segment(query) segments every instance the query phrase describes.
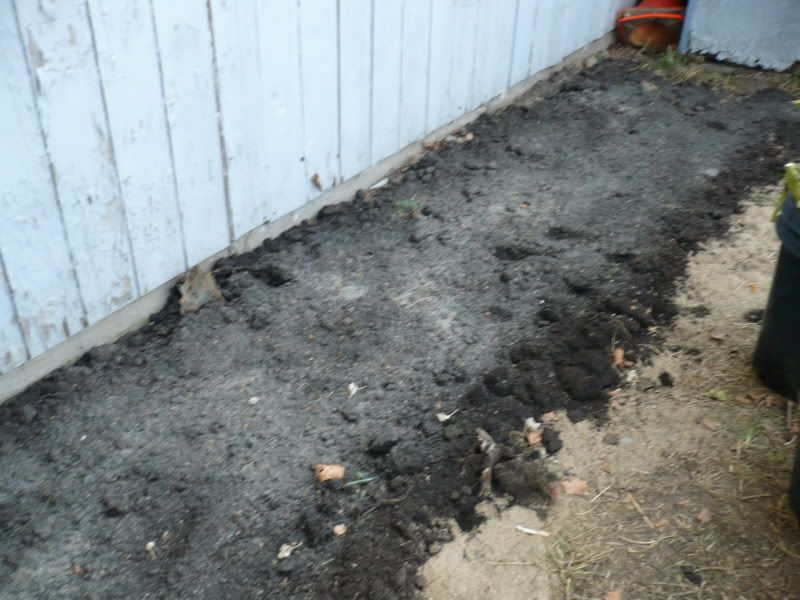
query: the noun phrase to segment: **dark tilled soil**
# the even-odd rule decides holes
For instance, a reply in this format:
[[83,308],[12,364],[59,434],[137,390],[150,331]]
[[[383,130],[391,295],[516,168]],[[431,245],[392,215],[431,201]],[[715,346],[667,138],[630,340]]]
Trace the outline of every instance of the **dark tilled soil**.
[[[800,151],[800,123],[784,95],[773,91],[734,99],[694,85],[673,86],[624,62],[609,61],[545,87],[543,101],[528,100],[474,123],[475,141],[428,154],[389,185],[349,204],[323,210],[318,221],[294,229],[255,252],[221,262],[214,271],[226,300],[179,318],[174,301],[145,327],[116,344],[100,348],[0,408],[0,597],[5,599],[344,598],[405,598],[416,593],[416,566],[449,535],[446,518],[473,527],[484,456],[475,452],[475,427],[484,427],[501,445],[494,490],[543,503],[549,486],[533,452],[522,450],[512,434],[526,418],[564,407],[573,419],[602,417],[609,389],[619,384],[608,354],[616,342],[635,360],[652,326],[666,323],[676,312],[670,299],[687,257],[703,239],[724,233],[727,219],[751,185],[778,181],[781,164]],[[349,485],[315,483],[310,464],[345,464]],[[287,560],[275,560],[281,544],[301,544]],[[558,432],[545,431],[545,446],[557,452]],[[344,537],[331,534],[339,522],[349,527]],[[155,561],[144,550],[149,541],[155,542]],[[435,413],[457,413],[443,425]]]

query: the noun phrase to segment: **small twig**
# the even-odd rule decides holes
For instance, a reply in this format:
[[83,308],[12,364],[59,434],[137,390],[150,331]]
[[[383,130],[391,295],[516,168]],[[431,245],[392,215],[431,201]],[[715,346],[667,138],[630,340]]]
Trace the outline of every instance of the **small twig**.
[[598,499],[613,486],[613,483],[612,483],[602,490],[591,499],[590,502],[591,503],[595,502]]
[[549,537],[550,533],[546,531],[526,527],[521,525],[517,525],[515,530],[531,535],[537,535],[545,537]]
[[500,566],[536,566],[539,564],[535,562],[511,561],[490,561],[489,564]]
[[647,546],[653,545],[659,543],[663,540],[678,537],[674,535],[668,535],[654,540],[644,541],[639,541],[633,540],[620,536],[620,539],[628,543],[640,545],[649,545]]
[[653,523],[645,513],[632,494],[628,493],[627,495],[628,499],[631,503],[635,509],[642,517],[646,524],[652,529],[657,529]]

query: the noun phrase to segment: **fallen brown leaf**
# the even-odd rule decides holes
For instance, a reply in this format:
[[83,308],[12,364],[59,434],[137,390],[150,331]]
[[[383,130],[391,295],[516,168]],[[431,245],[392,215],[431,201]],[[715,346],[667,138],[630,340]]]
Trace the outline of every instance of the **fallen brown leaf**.
[[709,523],[712,518],[712,514],[710,510],[704,507],[696,516],[697,520],[702,523]]
[[321,482],[333,480],[340,480],[344,478],[345,474],[345,466],[334,464],[315,464],[313,467],[316,479]]
[[653,524],[655,528],[662,528],[667,526],[670,525],[670,521],[666,519],[660,519]]
[[529,445],[533,447],[540,445],[542,441],[542,433],[539,431],[532,431],[527,434],[526,438]]
[[620,591],[610,591],[605,594],[605,595],[603,600],[622,600],[622,592]]
[[623,347],[618,347],[613,350],[612,355],[612,361],[614,365],[619,368],[622,367],[625,361],[624,356],[625,351]]
[[561,481],[562,488],[567,495],[577,495],[581,496],[586,494],[588,490],[588,485],[587,481],[576,478]]

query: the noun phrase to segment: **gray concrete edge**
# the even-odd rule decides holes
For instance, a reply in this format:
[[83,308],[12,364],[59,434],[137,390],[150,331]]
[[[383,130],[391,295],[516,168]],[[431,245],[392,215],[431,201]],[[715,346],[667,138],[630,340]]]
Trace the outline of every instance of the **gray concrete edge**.
[[[258,226],[237,240],[228,248],[201,262],[196,268],[209,269],[219,259],[232,254],[240,254],[257,248],[264,240],[276,237],[285,231],[307,219],[312,218],[325,206],[352,200],[358,189],[367,189],[404,166],[423,153],[425,144],[442,139],[448,135],[463,128],[484,113],[498,110],[510,104],[538,83],[569,66],[579,64],[595,54],[608,48],[615,41],[612,31],[563,58],[560,63],[537,73],[507,89],[503,93],[379,162],[322,194],[312,201],[275,221]],[[113,342],[122,336],[146,323],[150,315],[160,310],[166,302],[173,286],[183,278],[181,274],[38,356],[0,376],[0,403],[14,396],[55,370],[73,362],[93,347]]]

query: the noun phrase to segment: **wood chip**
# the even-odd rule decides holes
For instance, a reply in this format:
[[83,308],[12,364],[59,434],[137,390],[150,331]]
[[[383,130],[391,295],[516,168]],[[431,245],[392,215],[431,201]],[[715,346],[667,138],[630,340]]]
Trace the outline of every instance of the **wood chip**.
[[696,517],[698,521],[705,524],[711,521],[713,515],[710,510],[704,507],[697,515]]
[[612,355],[612,362],[616,367],[621,368],[625,362],[624,355],[625,351],[623,347],[618,347],[613,350]]
[[576,478],[573,479],[561,481],[561,486],[565,494],[582,496],[587,494],[588,489],[588,485],[587,481]]

